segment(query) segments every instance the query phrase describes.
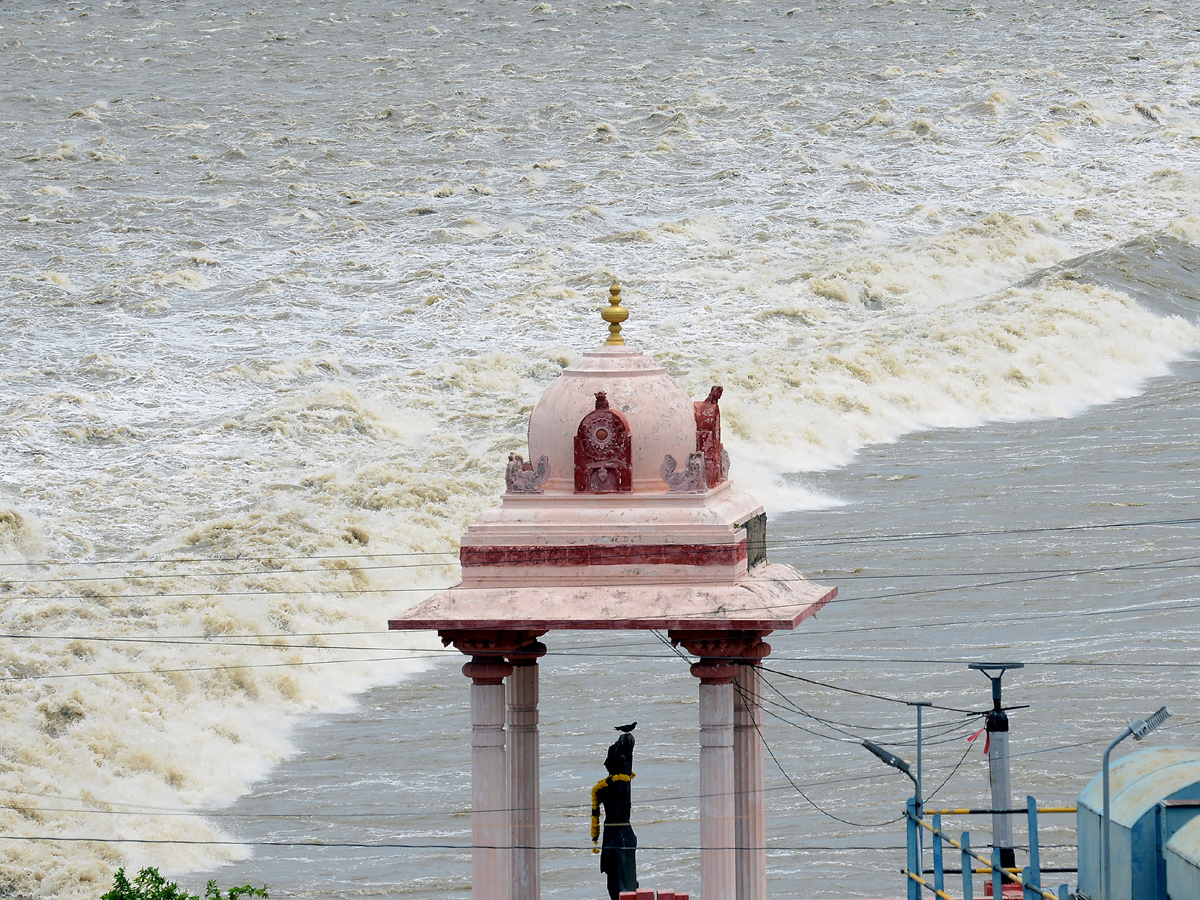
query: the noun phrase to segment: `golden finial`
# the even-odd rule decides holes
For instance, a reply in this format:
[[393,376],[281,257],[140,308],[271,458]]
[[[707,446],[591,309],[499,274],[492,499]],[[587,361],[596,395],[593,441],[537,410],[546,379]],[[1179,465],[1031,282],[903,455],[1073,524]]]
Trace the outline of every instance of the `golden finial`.
[[609,323],[609,336],[605,343],[607,345],[622,345],[626,344],[621,335],[621,323],[628,319],[629,313],[627,309],[621,305],[620,286],[614,281],[609,290],[609,306],[604,308],[601,312],[602,318]]

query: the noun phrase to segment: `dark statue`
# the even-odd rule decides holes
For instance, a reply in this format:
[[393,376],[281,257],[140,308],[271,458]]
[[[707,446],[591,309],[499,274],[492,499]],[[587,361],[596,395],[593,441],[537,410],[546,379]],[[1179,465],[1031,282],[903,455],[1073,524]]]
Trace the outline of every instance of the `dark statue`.
[[632,764],[634,741],[632,733],[635,724],[617,727],[622,733],[610,747],[604,765],[609,774],[595,785],[592,792],[592,838],[595,843],[600,837],[600,807],[604,808],[603,837],[600,848],[600,870],[607,874],[607,887],[611,900],[619,900],[620,892],[637,890],[638,884],[635,867],[636,836],[630,824]]

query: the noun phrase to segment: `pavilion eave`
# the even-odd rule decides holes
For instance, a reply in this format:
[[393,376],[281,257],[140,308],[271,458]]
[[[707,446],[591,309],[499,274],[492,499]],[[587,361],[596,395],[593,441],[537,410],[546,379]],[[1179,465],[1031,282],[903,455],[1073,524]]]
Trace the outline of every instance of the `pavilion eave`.
[[769,564],[756,567],[747,577],[732,583],[621,584],[555,585],[508,588],[468,588],[457,585],[437,593],[388,623],[390,630],[483,631],[620,630],[727,631],[760,631],[793,630],[837,595],[837,589],[812,582],[788,565]]

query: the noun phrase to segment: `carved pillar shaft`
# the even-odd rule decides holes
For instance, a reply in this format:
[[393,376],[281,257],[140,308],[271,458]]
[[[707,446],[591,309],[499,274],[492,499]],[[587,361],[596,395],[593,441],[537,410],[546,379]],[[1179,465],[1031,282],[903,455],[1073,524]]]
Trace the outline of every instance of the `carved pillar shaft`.
[[505,688],[503,680],[513,669],[506,662],[477,657],[463,667],[464,674],[471,678],[472,834],[472,900],[509,900],[509,830],[507,808],[507,770],[505,740]]
[[451,644],[472,658],[461,670],[470,679],[472,788],[472,900],[512,900],[512,824],[509,812],[509,771],[506,747],[506,693],[504,680],[512,675],[514,667],[504,658],[532,645],[542,632],[481,630],[446,630],[439,632],[444,644]]
[[736,849],[736,900],[766,900],[765,754],[762,736],[761,675],[757,661],[742,664],[735,682],[735,717],[734,732]]
[[699,691],[700,747],[700,802],[701,892],[703,900],[734,900],[736,889],[735,866],[734,752],[733,723],[734,690],[732,683],[737,666],[703,661],[692,667],[693,673],[702,680]]
[[545,653],[545,647],[539,643],[532,646],[527,654],[514,654],[509,657],[514,666],[509,682],[508,707],[508,754],[510,829],[512,848],[512,900],[537,900],[540,896],[540,784],[538,688],[539,669],[536,658]]
[[[765,900],[765,822],[763,746],[756,724],[761,724],[760,681],[756,663],[770,653],[770,646],[761,640],[769,631],[670,631],[670,637],[700,659],[690,670],[700,680],[701,772],[700,791],[702,900]],[[749,685],[750,702],[735,700],[735,678],[740,690]],[[739,709],[740,736],[735,738],[735,702]]]

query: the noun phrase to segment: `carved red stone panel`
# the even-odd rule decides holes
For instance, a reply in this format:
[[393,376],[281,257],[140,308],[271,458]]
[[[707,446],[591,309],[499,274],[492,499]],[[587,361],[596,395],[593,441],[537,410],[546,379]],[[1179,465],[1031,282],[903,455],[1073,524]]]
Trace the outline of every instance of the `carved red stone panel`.
[[622,414],[609,408],[605,392],[597,392],[596,397],[596,409],[581,420],[575,439],[574,469],[575,469],[575,493],[601,493],[628,492],[632,490],[631,439],[627,421]]
[[724,481],[728,474],[728,464],[721,440],[720,413],[718,402],[723,392],[722,386],[714,385],[706,400],[694,402],[694,412],[697,434],[697,451],[704,454],[707,487],[712,488]]

